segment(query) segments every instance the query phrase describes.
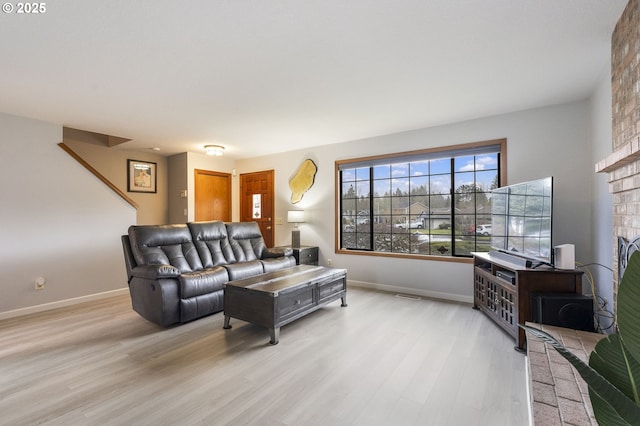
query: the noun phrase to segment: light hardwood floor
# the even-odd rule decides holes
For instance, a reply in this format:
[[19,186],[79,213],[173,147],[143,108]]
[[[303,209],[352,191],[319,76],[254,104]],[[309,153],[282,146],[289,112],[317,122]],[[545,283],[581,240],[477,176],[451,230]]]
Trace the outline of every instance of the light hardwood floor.
[[232,318],[232,330],[223,330],[223,313],[164,330],[144,320],[132,311],[127,295],[0,322],[0,425],[52,424],[57,425],[327,425],[526,425],[528,421],[525,369],[525,356],[513,350],[514,340],[469,305],[430,300],[412,300],[387,293],[349,287],[347,300],[349,307],[341,308],[339,300],[281,329],[279,345],[270,346],[268,330]]

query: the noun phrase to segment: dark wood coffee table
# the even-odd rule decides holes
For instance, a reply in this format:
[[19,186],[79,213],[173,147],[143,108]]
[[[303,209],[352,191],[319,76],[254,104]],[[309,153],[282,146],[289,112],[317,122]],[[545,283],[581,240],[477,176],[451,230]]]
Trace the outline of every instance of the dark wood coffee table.
[[308,314],[331,302],[340,298],[342,302],[341,306],[346,307],[346,270],[342,269],[308,265],[301,265],[293,267],[227,283],[224,289],[224,329],[231,329],[230,321],[232,317],[266,327],[270,330],[270,342],[273,346],[278,343],[280,327]]

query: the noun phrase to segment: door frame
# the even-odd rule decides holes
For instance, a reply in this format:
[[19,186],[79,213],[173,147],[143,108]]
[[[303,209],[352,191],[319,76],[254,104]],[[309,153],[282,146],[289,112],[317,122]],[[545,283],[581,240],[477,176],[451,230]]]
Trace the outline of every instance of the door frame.
[[[268,247],[272,247],[275,243],[276,239],[276,230],[274,217],[275,213],[275,171],[272,169],[266,170],[244,173],[239,174],[239,196],[240,200],[239,207],[239,220],[243,222],[243,216],[246,208],[243,185],[244,183],[243,179],[247,176],[268,173],[270,176],[270,180],[271,184],[269,190],[271,197],[270,209],[271,211],[271,233],[272,241],[265,241]],[[251,218],[247,218],[244,220],[252,220]]]

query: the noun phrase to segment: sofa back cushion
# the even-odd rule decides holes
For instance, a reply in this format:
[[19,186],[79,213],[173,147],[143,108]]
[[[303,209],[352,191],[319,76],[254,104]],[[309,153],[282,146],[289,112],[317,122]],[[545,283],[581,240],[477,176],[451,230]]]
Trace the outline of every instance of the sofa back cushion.
[[131,226],[128,231],[132,251],[137,265],[160,264],[169,264],[179,269],[181,273],[190,272],[203,268],[200,258],[191,237],[190,231],[186,224],[176,225],[145,225]]
[[188,224],[194,244],[200,257],[202,264],[205,268],[210,268],[236,262],[235,257],[227,236],[227,231],[224,222],[220,221],[210,221],[208,222],[192,222]]
[[252,260],[261,259],[263,251],[266,247],[259,226],[257,222],[233,222],[226,224],[228,239],[234,255],[237,262],[252,261]]

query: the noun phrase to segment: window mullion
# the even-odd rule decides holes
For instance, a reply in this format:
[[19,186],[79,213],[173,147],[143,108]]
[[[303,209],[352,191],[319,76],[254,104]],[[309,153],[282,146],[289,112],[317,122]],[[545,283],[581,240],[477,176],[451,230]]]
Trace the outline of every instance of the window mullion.
[[450,161],[451,162],[450,173],[450,179],[451,187],[450,185],[451,208],[451,216],[450,214],[451,222],[450,226],[451,248],[451,255],[454,256],[456,255],[455,243],[456,217],[455,212],[456,208],[455,187],[455,159],[453,156]]
[[373,207],[374,203],[373,197],[374,199],[374,169],[371,165],[369,175],[369,219],[370,241],[370,247],[372,251],[375,251],[374,242],[374,234],[373,230],[374,222],[374,211]]

